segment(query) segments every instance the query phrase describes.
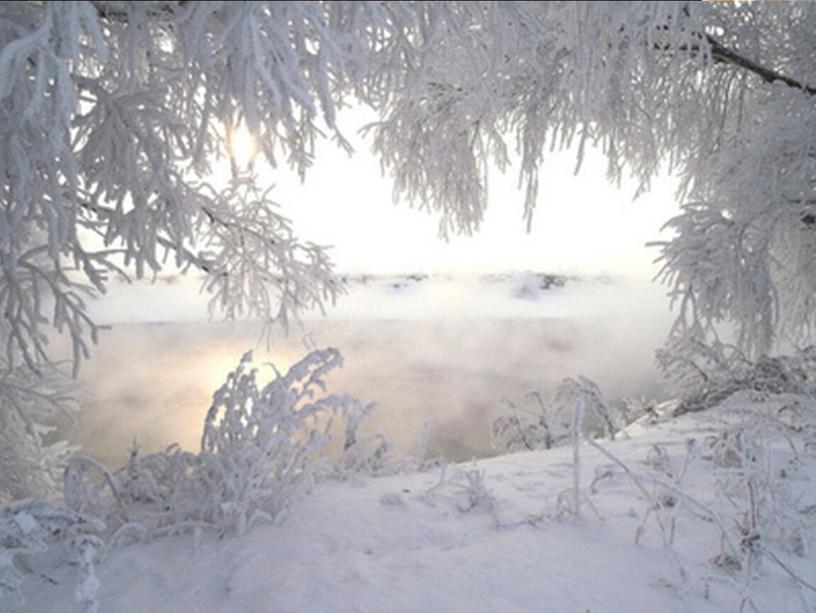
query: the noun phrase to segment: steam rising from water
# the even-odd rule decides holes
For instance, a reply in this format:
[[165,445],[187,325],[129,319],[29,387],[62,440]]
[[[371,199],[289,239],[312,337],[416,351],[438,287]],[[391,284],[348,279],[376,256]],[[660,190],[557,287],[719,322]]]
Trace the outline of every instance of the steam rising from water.
[[[428,455],[444,455],[456,461],[489,454],[489,427],[500,412],[500,397],[518,398],[525,392],[537,388],[547,395],[562,378],[582,374],[596,380],[609,398],[660,394],[652,353],[666,336],[671,317],[661,288],[641,282],[569,281],[564,288],[541,289],[540,278],[512,276],[487,282],[439,277],[427,279],[369,279],[352,287],[351,293],[328,319],[304,322],[311,340],[319,346],[337,346],[346,358],[345,368],[330,375],[329,391],[350,393],[379,405],[366,429],[382,432],[401,451],[413,451],[426,422],[430,427]],[[115,465],[123,461],[134,437],[147,453],[177,442],[185,449],[196,450],[211,395],[246,350],[255,348],[256,365],[270,360],[282,371],[306,353],[302,332],[275,336],[270,351],[256,347],[258,329],[254,324],[188,322],[159,324],[139,323],[116,325],[104,337],[82,374],[88,396],[79,423],[67,433],[70,439],[83,445],[85,452]]]

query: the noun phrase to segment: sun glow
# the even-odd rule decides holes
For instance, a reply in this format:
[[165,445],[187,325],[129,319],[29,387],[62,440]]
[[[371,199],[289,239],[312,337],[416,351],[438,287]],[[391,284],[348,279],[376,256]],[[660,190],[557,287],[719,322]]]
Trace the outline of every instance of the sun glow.
[[233,172],[237,172],[252,171],[259,152],[259,148],[257,140],[243,121],[228,130],[227,139],[228,153]]

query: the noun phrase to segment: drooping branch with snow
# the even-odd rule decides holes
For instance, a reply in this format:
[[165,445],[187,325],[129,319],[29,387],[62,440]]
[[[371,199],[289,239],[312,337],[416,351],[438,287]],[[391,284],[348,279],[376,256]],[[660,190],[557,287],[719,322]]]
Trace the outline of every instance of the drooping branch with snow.
[[[374,107],[383,118],[371,126],[374,148],[395,180],[395,193],[441,214],[441,233],[477,230],[484,214],[489,164],[507,165],[513,140],[519,151],[529,221],[541,190],[537,172],[549,148],[596,145],[607,155],[612,180],[632,171],[644,190],[663,165],[681,175],[684,193],[696,205],[674,222],[678,237],[664,245],[665,275],[680,295],[693,295],[696,312],[705,319],[731,318],[741,325],[746,344],[766,346],[780,329],[796,336],[811,325],[813,206],[811,124],[813,120],[812,52],[807,43],[816,12],[806,4],[601,3],[581,4],[479,3],[320,3],[65,2],[4,4],[0,26],[0,101],[3,226],[0,238],[3,267],[4,340],[12,357],[32,362],[44,358],[43,318],[68,329],[81,359],[96,328],[84,315],[79,283],[103,292],[110,273],[141,278],[164,268],[167,254],[176,266],[194,266],[209,276],[215,306],[231,316],[240,310],[274,319],[335,298],[330,265],[321,248],[295,241],[286,223],[256,224],[259,203],[243,205],[246,194],[205,188],[213,161],[228,154],[229,129],[244,123],[269,163],[287,163],[305,175],[325,129],[344,146],[337,113],[352,100]],[[209,241],[231,246],[251,237],[259,244],[245,255],[253,266],[207,266],[198,249]],[[709,246],[715,275],[688,262]],[[263,284],[275,289],[264,297],[246,295]],[[709,237],[700,224],[724,226]],[[262,278],[242,275],[249,269],[263,271]],[[226,290],[220,280],[227,274],[234,277]]]

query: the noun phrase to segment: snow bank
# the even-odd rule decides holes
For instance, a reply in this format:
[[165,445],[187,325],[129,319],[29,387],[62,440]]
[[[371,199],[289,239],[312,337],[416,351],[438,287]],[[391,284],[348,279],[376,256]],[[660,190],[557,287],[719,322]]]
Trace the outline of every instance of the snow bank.
[[[800,554],[782,552],[769,535],[761,545],[776,554],[780,565],[765,557],[750,573],[750,582],[724,558],[719,522],[724,524],[730,538],[738,538],[735,521],[741,520],[744,498],[727,484],[738,469],[712,455],[723,435],[723,424],[740,421],[739,407],[775,413],[780,405],[744,397],[709,414],[691,414],[652,427],[642,423],[628,429],[630,437],[600,444],[622,464],[618,465],[593,444],[582,447],[586,505],[582,516],[558,515],[556,500],[572,483],[572,449],[567,447],[510,455],[461,466],[440,466],[411,474],[325,483],[296,505],[282,524],[256,526],[242,537],[228,538],[180,536],[114,549],[98,569],[100,611],[282,612],[287,611],[588,611],[609,613],[635,611],[737,611],[744,599],[763,611],[814,610],[814,593],[800,583],[816,578],[816,557],[808,551],[814,532],[807,530]],[[805,518],[816,499],[816,490],[809,478],[816,469],[816,460],[797,447],[803,440],[795,440],[793,446],[771,444],[771,466],[780,486],[791,490]],[[71,593],[75,570],[62,566],[48,572],[55,583],[30,575],[24,586],[28,611],[75,612]],[[666,547],[657,524],[671,525],[672,547]],[[670,499],[660,482],[675,483],[683,493]],[[636,474],[645,490],[641,491],[632,480]]]

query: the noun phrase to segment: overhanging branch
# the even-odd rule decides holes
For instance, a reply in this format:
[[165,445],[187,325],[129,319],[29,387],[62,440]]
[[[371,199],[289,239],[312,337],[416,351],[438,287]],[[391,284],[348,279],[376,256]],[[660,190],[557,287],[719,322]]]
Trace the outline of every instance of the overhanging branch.
[[705,36],[711,48],[712,57],[715,61],[734,65],[747,70],[755,74],[768,83],[780,82],[794,88],[799,89],[810,95],[816,95],[816,88],[808,85],[798,80],[778,72],[760,64],[743,56],[722,44],[710,35]]
[[[780,82],[794,88],[799,89],[809,95],[816,95],[816,88],[758,63],[746,57],[727,47],[710,34],[704,34],[705,40],[710,46],[712,58],[716,62],[731,64],[749,71],[755,74],[768,83]],[[687,17],[691,16],[688,7],[682,10]],[[700,34],[701,40],[704,35]]]

